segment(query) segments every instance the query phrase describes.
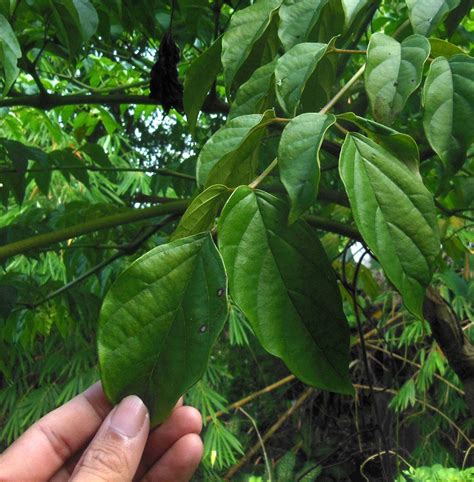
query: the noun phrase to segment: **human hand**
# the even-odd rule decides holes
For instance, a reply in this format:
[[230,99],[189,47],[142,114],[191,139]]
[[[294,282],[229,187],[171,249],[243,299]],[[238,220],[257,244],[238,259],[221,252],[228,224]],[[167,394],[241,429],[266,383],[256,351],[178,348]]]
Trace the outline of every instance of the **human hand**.
[[87,390],[59,408],[46,415],[31,427],[0,456],[0,481],[48,481],[59,482],[68,480],[94,482],[103,481],[126,482],[134,480],[161,482],[184,482],[189,480],[196,469],[202,457],[203,447],[199,434],[202,426],[202,419],[198,411],[191,407],[182,406],[182,402],[178,403],[168,420],[149,433],[149,417],[147,409],[138,397],[128,396],[114,409],[106,399],[100,384],[96,383]]

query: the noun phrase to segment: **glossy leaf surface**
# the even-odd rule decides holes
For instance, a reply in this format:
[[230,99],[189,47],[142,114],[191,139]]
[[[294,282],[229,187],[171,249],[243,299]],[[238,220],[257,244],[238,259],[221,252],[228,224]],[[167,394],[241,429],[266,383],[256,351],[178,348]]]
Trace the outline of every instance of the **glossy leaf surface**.
[[282,134],[279,146],[278,157],[281,179],[290,197],[291,205],[288,222],[292,223],[314,203],[316,199],[319,185],[320,175],[319,152],[326,131],[337,119],[332,115],[324,115],[316,113],[306,113],[296,117],[287,124]]
[[459,5],[460,0],[406,0],[408,8],[410,22],[415,33],[426,36],[429,36],[442,20],[446,17],[448,13]]
[[466,55],[455,55],[448,60],[443,57],[436,58],[432,63],[424,86],[423,95],[424,113],[423,124],[426,136],[431,146],[442,160],[451,172],[458,170],[465,161],[466,150],[474,140],[474,130],[472,126],[474,115],[474,59]]
[[198,116],[208,93],[221,67],[221,56],[222,38],[220,37],[193,62],[187,71],[184,86],[183,102],[187,119],[191,132],[194,132]]
[[430,44],[425,37],[418,35],[409,36],[401,43],[389,36],[382,33],[374,33],[370,40],[367,55],[367,65],[365,71],[365,84],[372,108],[373,115],[377,120],[390,125],[402,110],[408,98],[417,88],[421,82],[424,65],[430,53]]
[[353,393],[348,376],[349,331],[342,309],[342,304],[334,273],[318,238],[308,225],[301,220],[288,227],[287,223],[288,207],[285,203],[266,193],[241,186],[233,193],[224,207],[218,225],[219,245],[229,278],[230,294],[249,320],[262,346],[270,353],[283,359],[290,370],[304,382],[317,387],[341,393]]
[[422,306],[425,290],[431,280],[433,262],[438,253],[440,244],[433,198],[422,182],[404,162],[398,159],[390,152],[364,136],[355,133],[347,135],[341,152],[340,163],[340,173],[349,197],[355,221],[366,243],[377,257],[387,276],[401,294],[408,310],[418,317],[422,318]]
[[211,348],[222,328],[227,314],[226,281],[222,260],[209,234],[201,234],[157,247],[142,256],[120,275],[106,295],[100,314],[98,338],[98,349],[102,383],[106,394],[112,402],[117,403],[126,395],[135,394],[143,399],[150,411],[151,421],[154,425],[166,419],[180,396],[201,377],[205,369]]
[[219,210],[223,205],[230,192],[226,186],[218,184],[214,184],[199,194],[195,197],[186,211],[183,215],[175,231],[171,237],[171,240],[182,238],[210,230],[214,223],[217,214]]

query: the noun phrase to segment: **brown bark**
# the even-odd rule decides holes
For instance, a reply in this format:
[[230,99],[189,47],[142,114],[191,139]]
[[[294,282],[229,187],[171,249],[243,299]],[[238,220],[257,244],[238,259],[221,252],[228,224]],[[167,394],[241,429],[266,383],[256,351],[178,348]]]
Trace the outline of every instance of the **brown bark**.
[[429,288],[427,291],[423,309],[425,318],[430,324],[434,338],[444,353],[449,363],[464,385],[466,402],[473,417],[474,415],[474,347],[469,341],[463,331],[458,320],[447,304],[436,290]]

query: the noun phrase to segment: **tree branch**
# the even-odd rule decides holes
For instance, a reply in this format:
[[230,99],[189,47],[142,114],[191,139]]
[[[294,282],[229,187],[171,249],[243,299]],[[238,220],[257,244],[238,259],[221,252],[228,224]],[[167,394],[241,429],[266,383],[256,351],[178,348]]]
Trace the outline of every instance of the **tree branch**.
[[155,217],[170,214],[182,214],[190,203],[190,199],[182,199],[174,202],[143,209],[134,209],[126,212],[108,216],[72,226],[48,233],[38,235],[22,240],[5,245],[0,248],[0,262],[12,256],[26,253],[32,249],[36,249],[73,238],[96,231],[115,227],[121,225],[136,222]]
[[[0,107],[7,107],[24,106],[47,110],[60,106],[73,105],[83,105],[96,104],[109,105],[132,104],[137,104],[160,105],[159,101],[144,95],[127,95],[123,94],[105,95],[93,94],[63,95],[53,94],[43,95],[35,95],[12,97],[0,100]],[[226,114],[229,110],[228,104],[217,98],[206,100],[201,111],[208,113],[219,113]]]
[[[175,177],[185,179],[192,181],[196,180],[194,176],[176,171],[166,168],[146,167],[142,168],[134,167],[105,167],[94,165],[88,165],[86,164],[81,166],[73,165],[66,165],[46,167],[33,167],[20,172],[24,173],[61,171],[79,171],[84,170],[96,172],[146,172],[155,173],[164,176]],[[0,166],[0,173],[18,173],[18,169]]]

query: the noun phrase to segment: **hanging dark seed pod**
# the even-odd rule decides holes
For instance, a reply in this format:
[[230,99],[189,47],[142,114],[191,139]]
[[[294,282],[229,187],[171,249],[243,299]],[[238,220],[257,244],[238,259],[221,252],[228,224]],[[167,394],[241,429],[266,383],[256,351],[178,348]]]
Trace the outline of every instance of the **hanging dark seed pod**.
[[157,62],[153,66],[151,71],[150,90],[150,98],[155,99],[161,103],[167,114],[172,107],[181,112],[183,111],[183,87],[178,79],[178,71],[177,66],[180,59],[180,51],[173,39],[171,32],[167,31],[162,38],[159,49]]

